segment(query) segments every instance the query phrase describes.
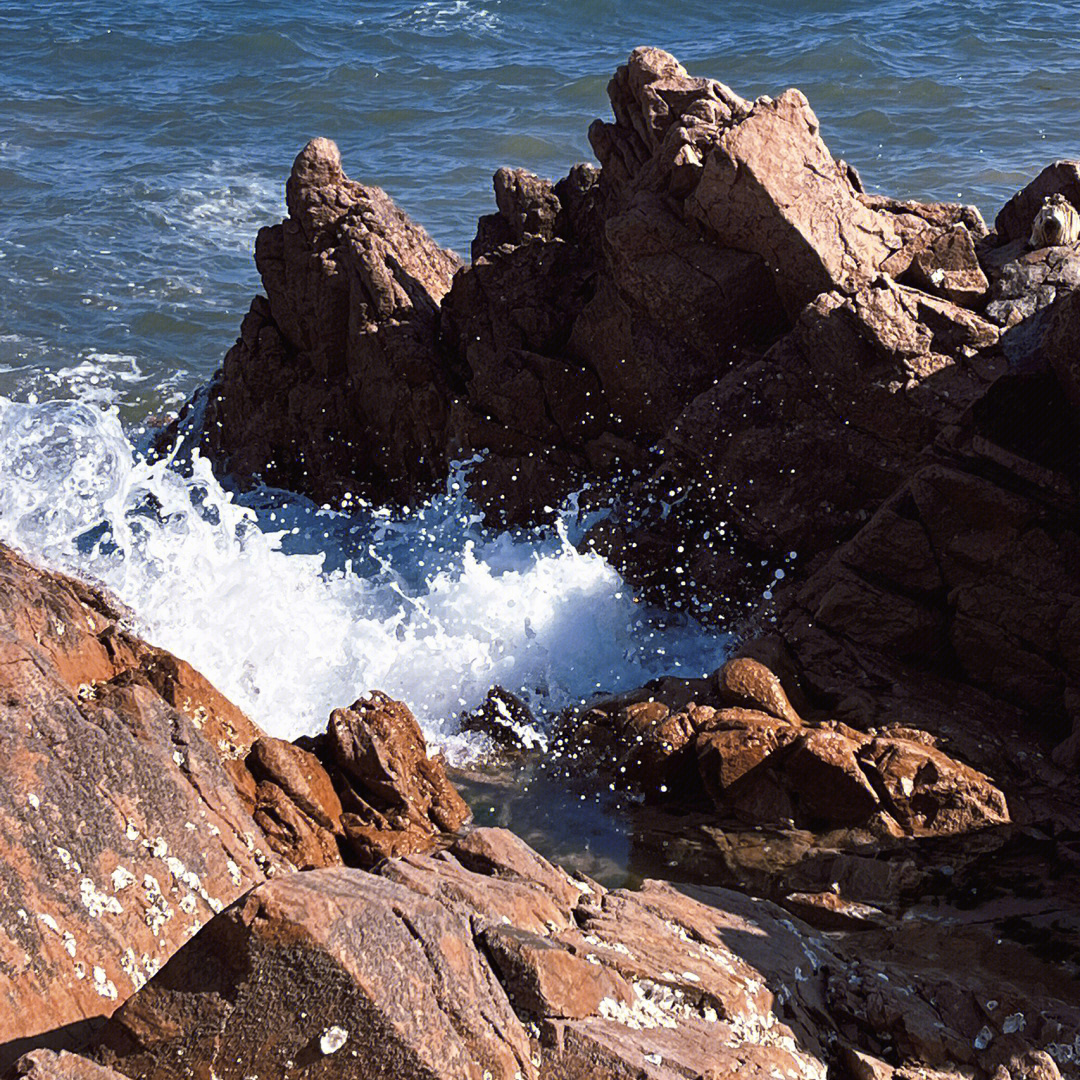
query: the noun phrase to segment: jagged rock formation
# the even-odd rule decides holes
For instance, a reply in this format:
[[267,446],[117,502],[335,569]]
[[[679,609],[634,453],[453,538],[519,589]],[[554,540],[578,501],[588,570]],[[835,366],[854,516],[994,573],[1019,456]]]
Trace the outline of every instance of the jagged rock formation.
[[296,1069],[368,1078],[575,1078],[637,1075],[655,1080],[726,1075],[781,1075],[823,1080],[830,1066],[846,1076],[892,1075],[894,1065],[920,1065],[924,1077],[961,1074],[1021,1079],[1037,1067],[1057,1076],[1048,1046],[1061,1056],[1062,1041],[1080,1018],[1075,1006],[1044,991],[1036,1001],[1019,995],[1005,980],[988,985],[978,963],[943,975],[899,956],[883,963],[855,957],[845,942],[824,939],[771,904],[724,890],[646,882],[640,891],[606,891],[594,882],[568,877],[503,830],[477,829],[440,858],[414,856],[384,865],[376,875],[341,869],[304,873],[257,887],[212,924],[116,1015],[98,1040],[95,1057],[128,1075],[164,1080],[210,1071],[224,1080]]
[[434,244],[380,189],[355,183],[343,175],[338,148],[327,139],[314,139],[298,155],[286,188],[289,219],[259,232],[254,256],[268,296],[257,297],[208,397],[204,427],[208,451],[241,479],[257,474],[268,482],[339,503],[346,494],[408,500],[446,474],[444,428],[450,389],[434,351],[438,306],[459,263],[455,256]]
[[637,48],[609,85],[614,123],[595,122],[588,133],[602,168],[580,165],[554,185],[520,170],[502,169],[494,176],[497,212],[480,220],[470,265],[459,267],[377,191],[345,179],[334,144],[316,139],[299,155],[289,180],[289,220],[261,233],[255,255],[269,299],[257,299],[209,397],[203,439],[216,463],[243,479],[257,476],[336,503],[349,491],[382,500],[412,500],[444,475],[450,459],[484,454],[470,473],[470,494],[495,521],[532,521],[587,480],[614,482],[615,512],[589,541],[653,592],[707,609],[745,578],[748,557],[811,556],[853,532],[901,481],[914,457],[1006,368],[997,327],[980,316],[990,284],[976,256],[987,229],[973,207],[919,204],[864,194],[855,170],[831,158],[809,104],[797,90],[749,103],[716,80],[690,77],[670,54]]
[[903,726],[896,720],[861,731],[833,718],[805,721],[793,710],[777,677],[761,663],[744,656],[728,662],[709,680],[639,692],[590,708],[582,718],[572,717],[563,738],[585,761],[665,804],[713,808],[722,818],[752,825],[770,824],[824,831],[857,827],[885,836],[947,835],[1009,822],[1008,802],[989,777],[945,754],[926,731]]
[[[72,579],[36,569],[0,544],[0,751],[6,764],[0,815],[0,1069],[30,1046],[74,1047],[214,916],[254,884],[286,871],[340,864],[366,865],[392,850],[428,851],[469,815],[438,760],[429,760],[420,730],[406,707],[377,694],[333,715],[332,732],[348,732],[355,764],[346,782],[332,780],[314,754],[266,735],[185,662],[144,642],[125,627],[125,614],[103,593]],[[352,834],[348,809],[392,806],[394,811],[376,819],[371,809],[362,842]]]

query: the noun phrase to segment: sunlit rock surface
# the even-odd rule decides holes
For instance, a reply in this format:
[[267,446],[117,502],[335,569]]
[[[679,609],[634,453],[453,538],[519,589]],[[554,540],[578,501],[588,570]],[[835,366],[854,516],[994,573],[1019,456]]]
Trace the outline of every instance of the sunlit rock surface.
[[[257,887],[219,918],[116,1015],[97,1041],[94,1057],[124,1072],[153,1080],[213,1073],[225,1080],[303,1068],[318,1074],[365,1077],[546,1077],[775,1075],[823,1079],[847,1054],[869,1055],[888,1074],[903,1065],[986,1076],[1036,1059],[1054,1073],[1045,1046],[1064,1057],[1054,1035],[1072,1030],[1080,1013],[1051,993],[1023,998],[975,964],[946,973],[919,969],[903,952],[881,961],[859,957],[857,943],[825,938],[772,904],[722,889],[645,882],[640,891],[608,890],[553,868],[509,833],[485,828],[439,858],[413,856],[386,864],[376,875],[341,869],[299,874]],[[330,1061],[320,1050],[320,1039],[331,1026],[347,1036]]]

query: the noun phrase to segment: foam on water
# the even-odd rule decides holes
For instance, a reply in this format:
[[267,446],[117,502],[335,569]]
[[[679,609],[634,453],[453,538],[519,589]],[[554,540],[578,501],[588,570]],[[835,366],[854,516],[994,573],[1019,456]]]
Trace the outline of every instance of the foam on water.
[[403,516],[364,506],[354,517],[330,512],[285,493],[263,490],[242,502],[221,487],[198,455],[183,470],[165,461],[149,463],[134,452],[116,415],[85,403],[22,404],[0,397],[0,538],[42,563],[102,582],[131,610],[137,631],[192,663],[267,730],[287,739],[322,728],[330,710],[375,687],[408,701],[431,739],[460,759],[478,746],[456,733],[460,713],[476,705],[495,682],[523,695],[538,713],[549,714],[598,692],[636,686],[663,673],[698,676],[723,660],[725,640],[684,618],[660,614],[637,602],[615,571],[598,556],[575,550],[566,523],[545,532],[495,534],[482,528],[455,478],[446,494]]

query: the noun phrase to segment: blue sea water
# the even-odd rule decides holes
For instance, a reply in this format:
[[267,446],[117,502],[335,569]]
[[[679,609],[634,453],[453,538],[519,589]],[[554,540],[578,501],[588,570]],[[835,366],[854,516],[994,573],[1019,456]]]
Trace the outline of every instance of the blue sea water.
[[499,680],[547,709],[668,671],[699,675],[723,659],[724,635],[639,606],[609,566],[572,548],[574,521],[540,535],[503,537],[485,534],[456,491],[421,512],[396,518],[377,511],[352,521],[271,494],[241,508],[204,468],[185,478],[134,458],[129,437],[145,417],[178,406],[220,363],[259,284],[250,254],[256,230],[284,215],[283,184],[296,151],[314,134],[336,139],[351,177],[382,186],[442,243],[467,252],[477,216],[492,209],[491,173],[505,163],[554,177],[591,155],[585,132],[593,117],[608,115],[605,87],[613,69],[639,43],[665,47],[694,73],[719,78],[747,97],[799,85],[815,108],[832,151],[859,167],[867,187],[907,197],[974,201],[989,219],[1011,193],[1055,157],[1080,156],[1080,35],[1075,4],[1051,0],[662,2],[655,0],[340,0],[303,4],[288,0],[0,1],[0,536],[39,560],[98,578],[114,589],[149,636],[191,660],[274,732],[288,736],[319,726],[329,710],[372,684],[407,697],[434,736],[451,739],[456,716]]
[[256,229],[283,213],[283,183],[294,155],[313,134],[335,138],[352,177],[382,186],[442,243],[466,252],[479,214],[491,210],[491,172],[508,163],[556,178],[591,153],[585,134],[591,118],[608,115],[605,82],[634,45],[655,44],[675,53],[693,73],[719,78],[747,97],[798,86],[810,97],[832,151],[859,167],[868,187],[905,196],[972,201],[990,218],[1005,199],[1050,159],[1080,155],[1080,23],[1075,3],[1050,0],[878,0],[733,0],[718,3],[635,0],[346,0],[304,4],[289,0],[2,1],[0,18],[0,394],[78,395],[122,404],[128,417],[180,401],[218,365],[258,284],[250,254]]

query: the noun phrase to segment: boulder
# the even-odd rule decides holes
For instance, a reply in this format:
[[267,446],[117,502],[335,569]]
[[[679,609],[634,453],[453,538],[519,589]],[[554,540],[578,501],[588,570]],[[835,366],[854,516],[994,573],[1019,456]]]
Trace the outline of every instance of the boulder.
[[972,233],[963,225],[958,225],[943,234],[929,236],[912,250],[907,282],[917,287],[945,298],[959,305],[974,308],[979,307],[986,296],[990,284],[978,261]]
[[[795,714],[780,679],[761,662],[743,655],[729,661],[708,680],[689,681],[697,700],[687,700],[687,691],[674,679],[642,701],[631,695],[596,704],[579,717],[566,717],[559,742],[560,752],[573,760],[576,771],[586,764],[603,777],[641,793],[653,803],[751,825],[785,825],[818,831],[872,829],[894,836],[949,835],[1010,821],[1006,799],[991,778],[944,753],[925,730],[896,729],[887,737],[873,737],[819,711],[808,721]],[[864,597],[867,627],[878,634],[874,601]]]
[[254,258],[267,296],[255,298],[236,342],[208,393],[202,427],[205,449],[222,467],[243,482],[259,479],[324,500],[339,502],[347,496],[410,501],[446,476],[444,431],[450,391],[435,348],[439,304],[460,261],[432,241],[380,190],[347,179],[336,144],[322,138],[310,141],[296,158],[286,188],[288,219],[259,231]]
[[[6,767],[0,807],[0,1069],[30,1047],[73,1048],[217,913],[250,887],[290,864],[253,817],[243,784],[243,760],[261,732],[187,664],[134,636],[119,605],[94,588],[36,568],[0,545],[0,699],[3,703],[0,748]],[[80,1071],[78,1061],[41,1059],[33,1069]]]
[[1009,200],[998,214],[995,223],[995,229],[1000,243],[1029,240],[1034,220],[1048,194],[1062,193],[1074,206],[1080,205],[1080,162],[1063,160],[1050,164],[1032,181]]
[[429,758],[423,734],[408,707],[374,690],[348,708],[333,710],[326,733],[306,742],[329,771],[334,791],[339,798],[339,832],[348,840],[352,860],[368,866],[382,858],[429,850],[435,846],[441,833],[455,832],[470,816],[469,808],[448,779],[441,759]]
[[[518,868],[511,877],[461,865],[452,850],[440,856],[415,856],[387,864],[376,874],[341,868],[301,873],[258,886],[214,921],[111,1019],[92,1050],[95,1061],[150,1080],[210,1074],[226,1079],[296,1070],[345,1077],[547,1077],[644,1076],[654,1080],[741,1074],[825,1079],[840,1039],[848,1059],[892,1060],[898,1069],[963,1067],[965,1075],[988,1080],[999,1070],[1067,1061],[1065,1035],[1078,1021],[1077,1007],[1044,986],[1028,993],[969,953],[967,964],[956,960],[970,942],[928,932],[921,945],[895,938],[888,961],[868,958],[860,943],[873,925],[866,910],[858,939],[825,938],[774,904],[720,888],[645,881],[639,890],[611,890],[563,874],[502,830],[476,830],[477,845]],[[850,929],[855,911],[808,896],[790,900],[805,910],[825,910]]]
[[773,274],[776,287],[788,313],[793,319],[817,294],[834,290],[854,294],[876,278],[882,263],[901,246],[890,219],[861,203],[845,172],[834,161],[819,134],[820,125],[806,98],[798,90],[788,90],[777,99],[760,98],[746,115],[724,132],[706,156],[696,188],[688,200],[689,212],[708,226],[720,246],[759,254]]

